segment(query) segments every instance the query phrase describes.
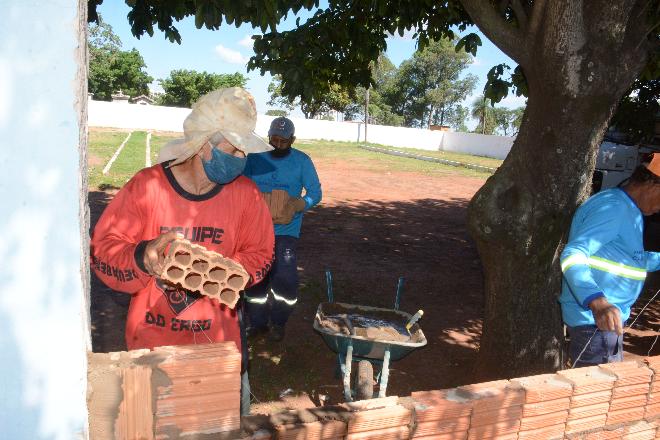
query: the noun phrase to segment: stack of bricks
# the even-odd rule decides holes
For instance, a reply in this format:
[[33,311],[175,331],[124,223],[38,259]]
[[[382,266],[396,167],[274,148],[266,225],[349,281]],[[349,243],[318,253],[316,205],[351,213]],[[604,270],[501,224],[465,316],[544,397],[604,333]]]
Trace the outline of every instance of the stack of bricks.
[[152,351],[144,350],[116,353],[92,353],[89,357],[88,388],[88,406],[90,414],[90,437],[95,440],[114,439],[171,439],[191,435],[237,431],[240,427],[240,380],[241,356],[233,342],[157,348]]
[[660,356],[645,358],[646,363],[653,372],[653,376],[650,385],[650,390],[645,410],[645,419],[652,419],[660,416]]
[[652,371],[646,366],[635,361],[627,362],[613,363],[600,366],[604,371],[612,375],[616,376],[606,422],[606,425],[617,425],[632,420],[640,420],[644,418],[644,412],[647,402],[652,374]]
[[525,393],[519,436],[519,440],[540,440],[561,439],[563,436],[570,406],[570,400],[573,390],[572,385],[553,374],[547,374],[515,379],[511,381],[522,387]]
[[411,395],[415,411],[415,427],[412,438],[419,439],[438,440],[449,439],[463,440],[467,438],[474,401],[458,394],[456,389],[442,390],[415,392]]
[[573,387],[565,433],[571,434],[605,427],[614,383],[617,377],[606,372],[598,366],[559,371],[558,375],[570,383]]
[[463,393],[474,400],[472,415],[468,432],[468,440],[486,439],[511,440],[517,440],[525,395],[523,388],[516,384],[506,380],[501,380],[464,386],[458,388],[459,393]]
[[397,403],[398,397],[385,398],[368,400],[345,405],[348,411],[347,418],[347,431],[346,440],[364,440],[368,439],[391,440],[407,439],[410,438],[410,429],[412,410]]

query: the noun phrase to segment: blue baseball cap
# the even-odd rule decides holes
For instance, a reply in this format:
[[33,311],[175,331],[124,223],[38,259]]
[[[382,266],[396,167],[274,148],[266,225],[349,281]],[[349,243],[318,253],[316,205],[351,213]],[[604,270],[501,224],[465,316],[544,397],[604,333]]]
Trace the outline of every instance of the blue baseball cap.
[[285,117],[276,117],[271,123],[270,128],[268,132],[268,136],[276,136],[280,137],[284,139],[288,139],[292,138],[295,132],[295,128],[293,122],[289,119]]

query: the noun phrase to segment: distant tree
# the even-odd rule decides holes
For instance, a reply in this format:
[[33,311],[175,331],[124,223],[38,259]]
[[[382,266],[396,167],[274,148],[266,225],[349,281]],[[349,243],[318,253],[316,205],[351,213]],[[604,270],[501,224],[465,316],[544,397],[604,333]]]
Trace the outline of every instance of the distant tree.
[[121,40],[113,31],[111,26],[100,19],[99,24],[91,24],[89,28],[88,46],[90,59],[89,64],[88,88],[96,100],[111,100],[111,95],[120,90],[125,94],[132,97],[149,94],[149,85],[153,79],[146,72],[146,63],[136,48],[126,52],[121,50]]
[[473,132],[490,135],[493,134],[497,125],[495,117],[495,109],[491,104],[490,99],[486,98],[482,95],[474,99],[471,108],[471,115],[473,118],[478,120],[478,124]]
[[266,104],[280,107],[292,112],[296,106],[300,106],[301,110],[307,119],[311,119],[317,116],[326,116],[332,110],[343,113],[351,103],[351,95],[348,89],[335,85],[330,85],[325,95],[320,98],[305,100],[299,100],[291,101],[282,95],[282,91],[281,86],[282,82],[280,76],[274,76],[268,87],[270,98]]
[[387,104],[397,113],[405,117],[405,124],[409,126],[427,127],[432,124],[447,125],[446,119],[454,112],[456,107],[474,90],[477,79],[474,75],[467,75],[461,79],[462,72],[472,63],[472,57],[464,52],[455,50],[455,42],[447,39],[432,41],[423,50],[415,52],[412,58],[403,62],[396,74],[394,81],[389,83],[383,93]]
[[504,107],[497,107],[493,109],[493,114],[495,121],[496,126],[496,130],[501,134],[505,136],[513,136],[517,131],[515,124],[516,120],[518,117],[515,110]]
[[446,113],[444,123],[443,125],[448,125],[456,131],[461,132],[468,132],[469,130],[466,125],[466,121],[470,114],[469,108],[461,105],[457,105]]
[[268,116],[284,117],[288,116],[289,113],[285,110],[277,109],[268,109],[265,114]]
[[158,80],[164,91],[159,97],[158,104],[160,105],[190,108],[195,101],[201,96],[216,89],[226,87],[244,87],[247,82],[247,78],[240,73],[228,74],[218,74],[188,70],[172,70],[168,78]]

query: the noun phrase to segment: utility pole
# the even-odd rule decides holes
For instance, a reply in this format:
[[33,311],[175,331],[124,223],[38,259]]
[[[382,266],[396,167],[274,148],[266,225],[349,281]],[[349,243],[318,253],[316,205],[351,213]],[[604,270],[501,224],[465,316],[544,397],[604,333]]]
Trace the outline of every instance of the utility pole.
[[369,104],[369,101],[370,87],[366,88],[365,107],[365,135],[364,142],[367,143],[367,129],[369,117],[369,112],[368,108]]

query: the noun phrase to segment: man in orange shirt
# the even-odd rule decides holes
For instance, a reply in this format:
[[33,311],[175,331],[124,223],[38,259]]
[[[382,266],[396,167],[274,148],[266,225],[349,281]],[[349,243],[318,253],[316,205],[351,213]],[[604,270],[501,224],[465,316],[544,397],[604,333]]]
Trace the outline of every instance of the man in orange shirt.
[[273,226],[269,211],[255,184],[241,175],[246,161],[245,154],[271,150],[270,146],[253,133],[256,122],[256,111],[252,97],[241,88],[228,88],[214,91],[200,98],[184,122],[185,139],[173,141],[162,148],[158,165],[141,170],[120,190],[101,216],[94,230],[91,245],[93,270],[109,288],[132,294],[126,325],[126,342],[128,349],[149,348],[165,345],[179,345],[233,340],[244,355],[241,400],[242,413],[249,411],[249,384],[246,371],[247,354],[240,310],[233,310],[206,296],[167,284],[159,278],[167,246],[179,236],[240,263],[250,275],[250,284],[260,282],[271,267],[274,244]]

